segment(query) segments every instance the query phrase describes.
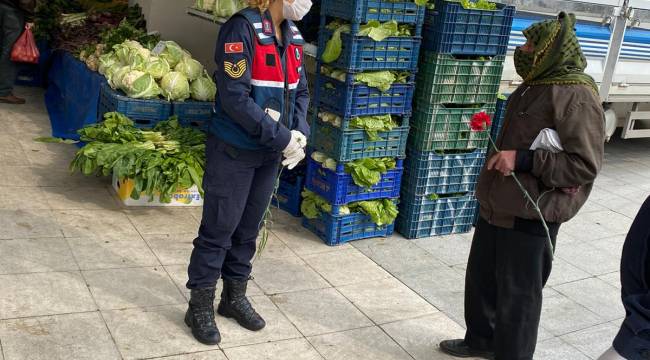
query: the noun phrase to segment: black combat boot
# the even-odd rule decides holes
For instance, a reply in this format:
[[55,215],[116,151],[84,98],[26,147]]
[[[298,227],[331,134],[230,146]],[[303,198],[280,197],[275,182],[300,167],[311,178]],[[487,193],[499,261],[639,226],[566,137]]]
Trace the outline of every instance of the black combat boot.
[[220,315],[229,318],[233,318],[243,327],[252,331],[258,331],[264,328],[266,324],[262,318],[253,308],[246,296],[247,284],[248,280],[242,281],[228,280],[224,278],[224,285],[219,305],[217,311]]
[[474,349],[468,346],[464,340],[461,339],[457,340],[445,340],[440,343],[440,347],[441,351],[455,357],[466,358],[474,357],[475,358],[490,359],[494,359],[494,353],[490,351]]
[[189,307],[186,313],[185,322],[192,330],[193,336],[201,343],[209,345],[216,345],[221,341],[221,337],[215,321],[214,303],[216,287],[210,287],[209,288],[191,289],[191,298],[189,302]]

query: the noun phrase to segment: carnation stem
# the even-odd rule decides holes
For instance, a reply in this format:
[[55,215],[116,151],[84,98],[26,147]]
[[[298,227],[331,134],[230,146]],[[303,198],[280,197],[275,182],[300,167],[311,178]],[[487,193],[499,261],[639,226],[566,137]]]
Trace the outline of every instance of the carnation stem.
[[[541,221],[546,233],[548,249],[549,255],[552,262],[554,258],[554,248],[551,237],[550,231],[542,213],[541,210],[536,201],[534,201],[528,192],[513,171],[511,175],[523,193],[529,203],[532,204],[538,215]],[[488,138],[495,151],[500,152],[500,151],[489,133]]]
[[256,257],[259,258],[262,254],[266,247],[270,234],[270,228],[273,222],[272,219],[272,210],[271,212],[273,198],[277,198],[277,193],[279,188],[281,175],[284,169],[284,165],[280,170],[275,180],[274,189],[270,197],[267,207],[265,211],[264,216],[260,224],[260,232],[261,238],[259,242]]

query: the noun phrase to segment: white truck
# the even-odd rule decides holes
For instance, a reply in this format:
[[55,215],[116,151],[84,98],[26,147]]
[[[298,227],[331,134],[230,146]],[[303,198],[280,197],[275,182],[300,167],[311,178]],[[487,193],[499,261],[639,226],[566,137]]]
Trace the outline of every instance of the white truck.
[[505,94],[511,93],[523,80],[515,72],[512,55],[515,47],[526,43],[522,31],[532,23],[555,16],[561,11],[575,13],[579,21],[576,29],[579,40],[588,61],[587,73],[594,77],[600,87],[600,96],[606,110],[607,132],[608,140],[618,127],[622,127],[621,137],[625,139],[632,138],[650,137],[650,0],[602,0],[584,1],[562,0],[502,0],[498,2],[516,6],[517,10],[513,24],[509,45],[509,50],[501,85],[501,92]]

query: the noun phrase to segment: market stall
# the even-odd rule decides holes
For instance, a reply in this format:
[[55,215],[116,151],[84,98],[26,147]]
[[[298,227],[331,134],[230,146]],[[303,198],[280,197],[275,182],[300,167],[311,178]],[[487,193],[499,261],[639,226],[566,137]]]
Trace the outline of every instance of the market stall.
[[[476,213],[475,184],[485,158],[488,132],[473,132],[469,125],[473,117],[482,113],[495,118],[495,132],[504,103],[497,96],[514,8],[485,1],[412,0],[322,0],[300,25],[304,38],[313,42],[305,45],[305,62],[312,98],[309,118],[312,134],[305,164],[292,171],[282,171],[273,202],[295,216],[303,216],[303,225],[332,246],[367,237],[388,236],[395,230],[410,238],[470,231]],[[46,101],[55,138],[80,140],[84,146],[78,153],[71,167],[87,175],[111,175],[117,195],[127,206],[201,206],[205,134],[212,119],[216,88],[210,72],[214,65],[208,59],[202,62],[173,38],[164,37],[174,32],[166,28],[146,28],[150,19],[159,25],[165,22],[162,12],[154,16],[156,1],[131,1],[132,5],[106,9],[79,7],[62,11],[58,1],[41,10],[41,18],[56,11],[66,14],[55,22],[47,20],[40,27],[50,35]],[[182,8],[183,21],[207,25],[216,30],[244,5],[237,0],[200,0],[176,5],[174,12]],[[210,34],[200,41],[213,41],[217,34]]]

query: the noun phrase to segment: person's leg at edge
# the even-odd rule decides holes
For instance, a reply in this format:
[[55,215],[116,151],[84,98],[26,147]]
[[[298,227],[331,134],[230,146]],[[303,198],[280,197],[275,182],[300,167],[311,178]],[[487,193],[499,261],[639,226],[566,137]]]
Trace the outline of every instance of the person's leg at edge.
[[256,169],[252,185],[252,190],[249,195],[243,217],[232,238],[232,248],[227,252],[222,272],[224,286],[217,312],[223,316],[233,318],[243,327],[252,331],[262,330],[266,324],[262,317],[256,312],[246,296],[247,284],[249,280],[252,268],[251,261],[255,255],[256,243],[259,233],[260,227],[274,189],[277,179],[280,160],[280,154],[276,156],[269,154],[260,168]]
[[0,4],[0,97],[0,102],[16,104],[22,104],[26,100],[13,96],[14,83],[16,79],[17,67],[15,63],[10,60],[11,52],[16,41],[22,33],[25,25],[24,20],[24,16],[21,11],[7,5]]
[[187,286],[191,291],[191,297],[185,321],[198,341],[211,345],[219,343],[221,339],[214,317],[214,303],[216,287],[226,255],[232,244],[231,238],[242,218],[254,175],[254,164],[232,157],[214,137],[210,137],[206,144],[206,167],[203,185],[205,192],[202,219],[198,235],[194,242],[194,247],[188,268],[188,281]]
[[[518,230],[508,229],[500,229],[501,235],[497,244],[497,309],[495,327],[494,347],[496,359],[501,360],[532,360],[535,351],[542,306],[543,289],[551,273],[552,262],[548,253],[546,237],[540,224],[535,222],[517,220],[518,224],[524,224],[525,230],[520,231],[519,226],[515,225]],[[559,225],[551,225],[551,237],[554,245]]]
[[484,219],[479,219],[473,239],[467,267],[465,283],[465,319],[467,327],[466,337],[462,339],[444,341],[439,345],[442,351],[457,357],[478,357],[491,358],[493,350],[493,344],[494,322],[496,310],[496,289],[495,266],[496,245],[498,228],[488,223]]

